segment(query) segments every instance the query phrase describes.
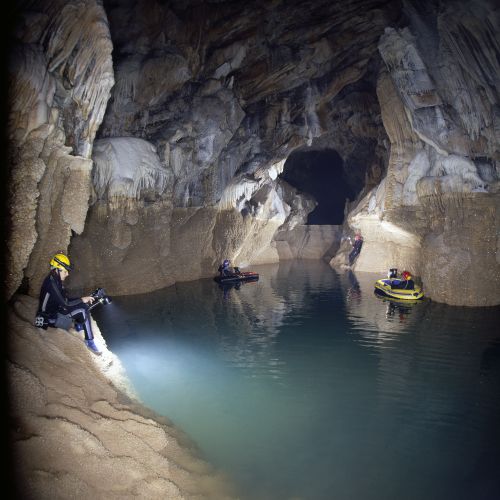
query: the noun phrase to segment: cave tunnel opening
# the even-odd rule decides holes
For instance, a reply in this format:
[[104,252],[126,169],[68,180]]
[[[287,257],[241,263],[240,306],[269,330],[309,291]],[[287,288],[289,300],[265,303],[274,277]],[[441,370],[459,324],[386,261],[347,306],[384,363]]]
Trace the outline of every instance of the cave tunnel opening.
[[349,184],[345,174],[343,160],[335,150],[298,151],[291,154],[285,162],[281,178],[302,193],[306,193],[314,197],[317,203],[316,207],[308,216],[307,225],[341,225],[344,221],[344,211],[346,200],[352,201],[362,188],[355,189]]

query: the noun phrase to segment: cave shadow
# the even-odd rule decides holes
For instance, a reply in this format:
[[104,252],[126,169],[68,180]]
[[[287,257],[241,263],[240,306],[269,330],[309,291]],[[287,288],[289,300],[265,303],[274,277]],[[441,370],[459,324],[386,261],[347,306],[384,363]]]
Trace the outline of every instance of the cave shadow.
[[298,190],[313,196],[318,203],[316,207],[308,216],[307,225],[343,225],[346,200],[352,201],[361,190],[363,186],[352,186],[345,174],[343,160],[336,151],[330,150],[301,151],[293,152],[286,160],[283,171],[279,177]]

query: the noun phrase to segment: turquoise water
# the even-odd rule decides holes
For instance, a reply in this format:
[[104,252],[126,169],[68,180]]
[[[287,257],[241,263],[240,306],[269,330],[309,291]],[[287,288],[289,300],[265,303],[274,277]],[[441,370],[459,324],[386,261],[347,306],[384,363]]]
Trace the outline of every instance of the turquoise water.
[[196,441],[206,459],[229,475],[245,500],[318,499],[394,500],[409,499],[500,499],[500,308],[454,308],[427,301],[403,306],[382,300],[373,294],[373,283],[379,276],[362,273],[337,273],[322,262],[296,261],[283,264],[252,267],[262,276],[258,282],[223,291],[212,279],[180,284],[151,294],[115,298],[112,306],[102,308],[94,314],[111,350],[120,357],[134,386],[144,403],[173,421]]

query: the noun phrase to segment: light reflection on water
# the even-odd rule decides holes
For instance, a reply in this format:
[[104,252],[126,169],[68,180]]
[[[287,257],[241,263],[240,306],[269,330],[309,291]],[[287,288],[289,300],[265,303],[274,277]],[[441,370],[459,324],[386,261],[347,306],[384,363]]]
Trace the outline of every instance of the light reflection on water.
[[144,403],[173,420],[197,442],[207,459],[227,472],[240,487],[244,499],[443,499],[500,498],[500,431],[500,358],[499,309],[452,308],[426,301],[410,305],[387,302],[373,295],[373,283],[379,276],[362,273],[336,273],[322,262],[291,262],[251,268],[261,274],[261,280],[223,291],[211,279],[182,284],[142,296],[114,298],[121,315],[113,317],[103,308],[95,314],[109,347],[119,356]]

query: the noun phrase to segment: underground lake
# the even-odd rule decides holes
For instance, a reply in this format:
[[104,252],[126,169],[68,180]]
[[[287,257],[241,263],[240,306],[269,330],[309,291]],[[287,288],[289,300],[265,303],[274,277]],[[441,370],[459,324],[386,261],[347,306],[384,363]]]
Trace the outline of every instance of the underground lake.
[[400,304],[376,297],[373,284],[380,276],[367,273],[337,272],[321,261],[291,261],[248,268],[261,274],[259,281],[223,288],[210,278],[181,284],[147,294],[113,298],[113,307],[97,309],[94,316],[109,347],[120,359],[137,394],[145,405],[167,417],[195,441],[203,457],[230,477],[242,500],[329,499],[397,500],[404,499],[500,499],[500,308],[454,308],[425,299],[416,303]]

